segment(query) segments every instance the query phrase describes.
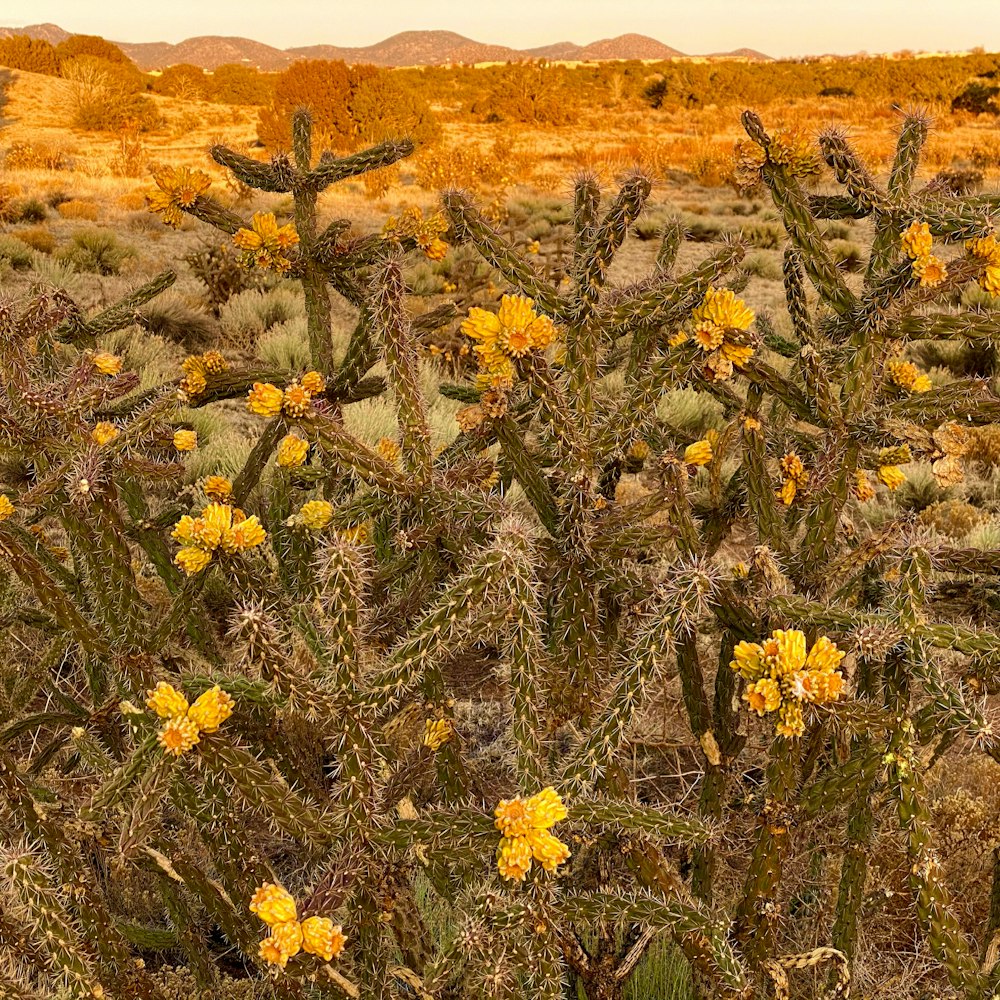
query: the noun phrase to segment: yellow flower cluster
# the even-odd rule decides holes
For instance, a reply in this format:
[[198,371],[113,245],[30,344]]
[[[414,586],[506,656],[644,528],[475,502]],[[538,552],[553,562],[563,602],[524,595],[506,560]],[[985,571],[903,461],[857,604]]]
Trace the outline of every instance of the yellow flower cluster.
[[819,173],[820,161],[815,142],[805,133],[788,129],[777,131],[773,136],[767,151],[754,141],[744,140],[736,144],[734,178],[741,189],[753,188],[761,179],[761,170],[767,162],[786,167],[792,176],[803,178]]
[[889,490],[894,491],[906,481],[906,476],[898,466],[910,461],[912,457],[908,445],[903,445],[898,447],[887,447],[880,450],[877,465],[876,474],[878,478]]
[[401,458],[401,449],[399,443],[388,437],[382,437],[376,444],[376,450],[379,455],[389,463],[393,465],[398,465]]
[[309,445],[308,441],[295,434],[287,434],[279,443],[276,458],[278,466],[287,469],[299,467],[304,464],[308,453]]
[[921,374],[917,368],[911,363],[892,359],[886,366],[886,373],[889,380],[898,387],[916,393],[928,392],[932,387],[932,382],[927,374]]
[[342,927],[326,917],[313,916],[299,922],[295,900],[282,886],[272,883],[264,883],[254,893],[248,908],[268,926],[270,933],[260,944],[259,955],[267,962],[284,968],[289,960],[301,951],[316,955],[327,962],[340,955],[346,942]]
[[153,172],[153,179],[157,188],[147,192],[145,196],[149,211],[158,214],[164,223],[174,228],[181,226],[182,209],[192,208],[198,197],[206,193],[211,185],[211,180],[204,172],[183,167],[165,169]]
[[112,423],[108,421],[99,421],[91,431],[91,439],[100,446],[108,443],[118,437],[119,431],[117,427]]
[[296,519],[297,523],[312,531],[320,531],[330,523],[333,513],[333,506],[330,502],[323,500],[312,500],[303,504]]
[[845,656],[827,636],[819,637],[807,654],[805,635],[801,630],[778,630],[761,644],[742,641],[735,646],[730,667],[738,672],[748,682],[742,697],[759,716],[776,711],[780,714],[776,730],[781,736],[798,737],[804,733],[803,703],[823,704],[837,700],[843,690],[843,676],[838,667]]
[[284,391],[270,383],[255,382],[247,397],[247,406],[250,411],[261,416],[271,417],[279,415],[283,410],[290,418],[301,419],[307,417],[311,411],[313,397],[325,391],[325,380],[321,374],[310,370],[298,380],[291,382]]
[[877,468],[877,477],[890,491],[894,491],[906,481],[906,476],[898,466],[894,465],[884,465]]
[[534,350],[543,350],[555,340],[555,328],[550,318],[537,314],[532,298],[514,295],[503,295],[498,313],[494,313],[475,307],[471,308],[461,327],[463,333],[477,342],[473,349],[477,356],[479,384],[484,388],[507,389],[512,386],[516,375],[514,360],[525,356]]
[[122,359],[118,356],[107,352],[98,352],[92,359],[95,369],[101,374],[108,376],[115,376],[121,372],[123,365]]
[[232,712],[233,699],[217,685],[201,694],[193,704],[189,704],[185,696],[168,683],[160,682],[154,689],[147,692],[147,706],[166,722],[159,733],[159,741],[167,752],[178,756],[190,749],[200,741],[201,734],[215,733]]
[[0,522],[7,520],[14,515],[16,511],[14,505],[7,494],[0,493]]
[[791,506],[799,490],[805,487],[809,479],[809,473],[805,469],[801,459],[796,453],[790,452],[783,456],[779,463],[783,478],[782,486],[777,492],[777,496],[785,506]]
[[424,219],[422,208],[412,207],[404,210],[400,217],[390,217],[383,227],[382,233],[387,238],[397,243],[409,238],[413,239],[428,259],[439,261],[447,254],[448,244],[441,238],[448,228],[447,222],[439,212]]
[[533,860],[539,862],[546,871],[553,872],[571,856],[568,847],[550,832],[550,828],[568,815],[565,805],[556,790],[550,786],[525,800],[518,797],[511,800],[501,800],[495,811],[495,826],[502,834],[497,856],[499,874],[505,879],[523,881],[531,868]]
[[251,228],[240,228],[232,238],[233,244],[243,252],[240,259],[243,266],[274,270],[283,273],[290,269],[292,261],[285,254],[290,248],[299,243],[299,237],[293,224],[278,226],[274,213],[255,212],[251,220]]
[[855,473],[854,493],[858,500],[865,503],[875,497],[876,492],[864,470],[858,469]]
[[185,452],[192,451],[197,447],[198,439],[197,432],[191,429],[177,429],[173,435],[172,442],[175,449],[180,452]]
[[212,350],[200,355],[193,355],[186,358],[182,363],[182,368],[185,374],[180,384],[180,390],[188,400],[194,400],[204,392],[207,386],[207,376],[211,374],[220,374],[228,369],[228,364],[220,352]]
[[1000,297],[1000,241],[994,233],[986,237],[972,239],[966,242],[966,248],[972,255],[985,261],[987,265],[984,272],[979,279],[979,285],[993,297]]
[[901,237],[902,248],[912,262],[912,272],[919,280],[921,287],[934,287],[942,283],[947,277],[947,267],[941,259],[931,253],[933,242],[928,223],[913,221]]
[[199,517],[195,518],[185,514],[176,524],[171,537],[181,542],[183,546],[175,557],[175,563],[189,576],[199,572],[210,564],[214,551],[221,549],[227,553],[247,550],[261,544],[267,536],[256,515],[247,517],[242,510],[226,504],[213,502],[206,506]]
[[232,493],[233,486],[231,482],[228,478],[217,475],[212,475],[205,478],[202,484],[202,488],[205,494],[212,500],[221,503],[227,502]]
[[427,719],[425,723],[423,741],[423,745],[435,751],[449,741],[454,732],[452,723],[448,718],[440,719]]
[[713,453],[711,441],[703,439],[693,443],[685,448],[683,459],[684,463],[688,465],[699,466],[706,466],[712,461]]
[[709,287],[702,302],[692,311],[693,336],[700,349],[707,354],[704,371],[706,377],[711,381],[722,381],[731,376],[734,368],[743,366],[755,352],[748,331],[756,316],[731,290]]

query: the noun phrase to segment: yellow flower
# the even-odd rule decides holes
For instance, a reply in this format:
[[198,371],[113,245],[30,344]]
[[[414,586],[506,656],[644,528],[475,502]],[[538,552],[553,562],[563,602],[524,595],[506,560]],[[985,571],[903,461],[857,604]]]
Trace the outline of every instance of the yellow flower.
[[227,500],[232,494],[232,483],[226,477],[215,475],[206,477],[202,485],[203,491],[209,498],[217,502],[221,503]]
[[173,444],[176,450],[182,452],[193,451],[197,446],[197,432],[189,429],[178,429],[173,436]]
[[531,851],[532,857],[541,864],[545,871],[553,872],[570,857],[570,851],[566,845],[547,830],[531,830],[524,838]]
[[343,932],[341,925],[335,925],[329,918],[316,916],[312,916],[302,921],[301,926],[303,951],[316,955],[328,962],[339,955],[342,951],[346,942],[346,936]]
[[768,712],[776,711],[781,703],[781,692],[777,681],[767,677],[747,685],[742,697],[748,704],[751,709],[761,716]]
[[247,267],[256,266],[263,269],[273,269],[279,272],[286,272],[291,266],[291,260],[283,253],[300,241],[294,225],[290,224],[279,227],[273,213],[256,212],[252,217],[250,229],[244,228],[239,229],[232,239],[234,245],[245,252],[241,256],[241,263]]
[[979,280],[981,287],[993,297],[1000,297],[1000,264],[988,266]]
[[533,827],[533,816],[526,803],[519,796],[511,800],[501,800],[495,810],[495,825],[505,838],[515,838],[523,836]]
[[503,838],[500,842],[497,861],[499,874],[505,879],[523,881],[531,867],[533,857],[531,847],[524,835],[511,838]]
[[515,295],[503,295],[498,313],[494,314],[479,308],[470,309],[468,318],[462,323],[462,333],[479,342],[473,347],[482,362],[485,358],[487,368],[498,353],[508,359],[525,356],[531,351],[544,349],[555,340],[555,327],[548,317],[538,315],[534,308],[534,299]]
[[477,384],[484,389],[506,390],[512,387],[516,377],[516,370],[512,361],[504,355],[498,355],[487,363],[480,361],[479,371],[477,375]]
[[200,357],[205,370],[212,374],[220,374],[226,371],[229,366],[222,354],[218,351],[214,350],[209,350]]
[[448,244],[443,240],[438,237],[434,237],[423,249],[425,256],[429,259],[435,261],[440,261],[447,255],[448,249]]
[[785,506],[790,506],[793,502],[798,491],[798,485],[794,479],[786,479],[777,492],[777,496]]
[[918,258],[913,262],[912,269],[914,275],[919,279],[921,287],[935,287],[943,282],[947,277],[948,271],[944,262],[936,256],[929,254]]
[[179,756],[199,742],[199,732],[196,723],[186,716],[176,715],[167,720],[158,737],[159,742],[168,753]]
[[358,545],[363,545],[368,541],[369,533],[369,529],[367,523],[361,523],[361,524],[341,530],[338,534],[351,544]]
[[99,445],[105,445],[119,436],[119,429],[112,423],[107,421],[99,421],[91,431],[91,437],[93,441]]
[[802,736],[806,732],[801,703],[794,700],[790,700],[783,703],[779,711],[779,722],[775,731],[782,736],[794,738]]
[[859,501],[864,502],[871,500],[877,493],[872,486],[865,471],[859,469],[855,471],[855,482],[854,491],[855,495]]
[[724,329],[708,321],[702,321],[695,326],[693,335],[696,342],[704,352],[711,352],[721,347],[724,342],[725,333]]
[[188,710],[188,716],[197,726],[200,732],[207,733],[213,733],[217,731],[222,722],[229,718],[232,713],[233,700],[218,684],[198,697]]
[[451,737],[453,733],[453,727],[450,719],[427,719],[425,723],[423,745],[435,751],[441,748]]
[[910,259],[915,261],[930,254],[933,243],[933,238],[930,233],[928,223],[915,221],[902,234],[901,241],[903,250]]
[[156,687],[148,692],[146,704],[158,717],[166,719],[187,714],[189,706],[187,699],[171,685],[165,682],[159,682]]
[[292,382],[285,390],[283,398],[283,410],[290,416],[297,419],[305,418],[312,410],[312,396],[300,382]]
[[14,515],[16,511],[12,502],[7,494],[0,493],[0,522],[7,520]]
[[527,252],[534,255],[539,253],[540,247],[540,243],[538,240],[534,240],[527,246]]
[[965,242],[966,249],[974,256],[986,261],[988,265],[1000,267],[1000,241],[994,233],[988,236],[970,239]]
[[259,948],[259,956],[266,962],[270,964],[278,965],[283,968],[286,966],[289,956],[282,951],[274,937],[268,936],[261,941]]
[[227,551],[246,551],[263,543],[266,538],[266,533],[255,514],[236,522],[234,517],[234,524],[223,540],[223,544]]
[[906,477],[899,467],[894,465],[885,465],[879,467],[877,471],[878,478],[889,490],[894,491],[906,481]]
[[199,197],[209,190],[211,183],[210,179],[205,173],[185,167],[157,171],[152,174],[158,189],[149,191],[146,195],[147,204],[150,211],[159,214],[165,223],[175,228],[179,226],[181,221],[181,208],[191,208]]
[[322,500],[313,500],[304,504],[299,512],[299,522],[310,530],[317,531],[327,526],[331,522],[333,511],[333,506],[330,502]]
[[817,671],[821,673],[831,673],[837,670],[845,655],[827,636],[820,636],[810,650],[805,662],[805,670],[810,671]]
[[113,354],[106,352],[100,352],[93,357],[93,363],[97,371],[104,375],[111,376],[117,375],[122,369],[123,363],[121,358]]
[[552,786],[548,786],[530,798],[527,804],[532,820],[532,826],[536,829],[548,829],[557,822],[567,818],[568,811],[561,797]]
[[794,177],[806,177],[819,172],[820,161],[815,142],[802,131],[782,129],[775,132],[766,153],[767,158],[774,164],[785,166]]
[[174,558],[174,562],[189,576],[197,574],[208,566],[212,557],[211,552],[198,547],[186,546],[180,549]]
[[701,304],[692,311],[692,319],[696,325],[705,322],[724,329],[747,330],[754,323],[755,314],[729,289],[719,289],[709,287]]
[[293,468],[301,466],[305,462],[308,452],[309,445],[307,441],[295,434],[287,434],[278,445],[276,462],[281,468]]
[[667,342],[669,347],[678,347],[690,340],[688,335],[684,330],[679,330],[669,337]]
[[771,638],[763,644],[766,659],[774,675],[781,677],[801,669],[805,663],[807,654],[805,636],[801,629],[783,630],[773,630]]
[[320,394],[325,391],[326,385],[325,379],[321,373],[313,370],[305,373],[299,381],[301,385],[310,395],[315,396]]
[[189,399],[195,399],[203,393],[207,387],[207,381],[204,373],[197,371],[187,373],[180,383],[179,387],[182,393]]
[[399,444],[391,438],[383,437],[376,443],[376,450],[381,457],[391,464],[395,465],[399,463],[401,455],[401,450]]
[[249,906],[249,910],[270,926],[292,921],[297,919],[296,905],[292,896],[280,885],[273,883],[264,883],[255,891]]
[[[303,941],[302,925],[296,920],[291,920],[272,925],[272,932],[270,936],[274,944],[278,948],[285,960],[297,954],[301,949]],[[284,965],[284,961],[278,964]]]
[[933,384],[929,376],[925,374],[920,374],[914,381],[910,390],[916,393],[921,393],[929,391],[933,388]]
[[765,652],[760,644],[741,641],[734,647],[733,658],[730,664],[731,668],[738,671],[745,680],[752,680],[761,676],[765,669]]
[[684,463],[688,465],[701,466],[706,466],[712,461],[713,455],[712,446],[709,441],[704,439],[695,442],[686,447],[683,458]]
[[258,415],[268,417],[277,416],[281,412],[284,396],[283,391],[270,383],[255,382],[248,395],[247,404],[250,411]]

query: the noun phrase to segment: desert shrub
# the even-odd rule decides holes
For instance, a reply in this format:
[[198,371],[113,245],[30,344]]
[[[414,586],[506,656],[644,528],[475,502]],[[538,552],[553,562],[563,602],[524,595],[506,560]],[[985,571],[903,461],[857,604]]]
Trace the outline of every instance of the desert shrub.
[[91,221],[96,221],[99,214],[97,203],[84,199],[70,199],[57,203],[56,210],[61,217],[69,219],[79,219]]
[[555,125],[567,124],[575,119],[576,113],[571,95],[563,83],[561,74],[558,69],[527,63],[514,63],[505,67],[496,74],[488,93],[471,107],[472,113],[489,122],[533,123]]
[[156,93],[188,100],[205,100],[209,95],[212,84],[212,77],[198,66],[182,63],[166,67],[160,74],[152,78],[152,89]]
[[236,64],[228,64],[217,67],[210,75],[209,94],[211,100],[225,104],[259,106],[268,104],[274,95],[275,83],[275,74],[263,74],[252,68]]
[[995,116],[1000,115],[1000,106],[995,99],[1000,92],[1000,87],[990,85],[980,81],[973,81],[968,84],[961,93],[952,99],[951,104],[952,111],[965,111],[974,114],[989,114]]
[[251,289],[231,296],[220,309],[219,316],[221,332],[224,339],[233,346],[250,347],[264,334],[274,326],[288,322],[304,315],[303,299],[290,287],[282,285],[268,290]]
[[55,255],[57,259],[72,266],[77,271],[108,275],[118,274],[125,263],[135,257],[135,251],[131,246],[121,243],[111,230],[94,228],[73,233],[69,242],[61,247]]
[[81,57],[91,57],[111,63],[134,68],[134,64],[118,46],[100,36],[75,33],[55,46],[55,54],[61,66]]
[[347,106],[357,137],[363,143],[372,144],[386,139],[409,138],[419,147],[440,139],[441,127],[426,101],[401,85],[396,78],[387,73],[380,73],[362,80],[355,90],[348,95]]
[[31,170],[40,169],[50,171],[72,170],[73,166],[73,159],[63,150],[44,143],[30,143],[21,141],[12,144],[6,151],[4,157],[4,166],[9,170]]
[[[128,997],[221,992],[237,974],[262,997],[683,998],[847,997],[850,982],[890,981],[897,1000],[933,995],[982,1000],[1000,983],[993,940],[996,747],[987,711],[996,696],[996,530],[984,521],[961,544],[904,514],[939,504],[967,475],[969,429],[996,417],[996,398],[985,380],[956,378],[931,388],[901,362],[913,341],[994,338],[992,318],[957,304],[967,283],[994,289],[994,225],[981,200],[928,198],[915,181],[928,121],[903,117],[894,169],[883,187],[838,130],[818,137],[838,195],[811,195],[789,150],[747,111],[745,165],[768,190],[787,233],[782,269],[787,316],[763,323],[740,298],[747,244],[734,235],[691,251],[680,223],[665,224],[650,273],[612,284],[608,275],[651,193],[651,178],[636,171],[607,199],[589,175],[574,185],[572,269],[557,287],[460,192],[444,194],[449,234],[511,291],[506,301],[419,313],[406,290],[409,271],[441,253],[422,224],[357,239],[339,219],[317,239],[316,193],[409,154],[407,142],[316,162],[305,113],[295,119],[296,160],[264,164],[219,147],[212,154],[258,191],[291,191],[300,232],[264,214],[250,221],[225,208],[196,176],[162,171],[159,210],[174,225],[176,208],[232,237],[245,265],[271,273],[305,317],[308,371],[264,367],[251,351],[193,354],[157,387],[107,352],[176,276],[168,271],[96,313],[51,292],[0,309],[3,619],[10,641],[0,645],[3,914],[0,955],[36,995]],[[451,325],[474,347],[475,368],[449,379],[418,360],[418,333]],[[847,281],[819,225],[823,215],[866,219],[865,281]],[[243,292],[223,319],[248,332],[268,296]],[[335,293],[356,320],[343,353],[332,317]],[[954,504],[921,515],[951,528],[970,513]],[[788,334],[785,353],[764,351],[779,325]]]
[[37,198],[12,198],[6,201],[0,196],[0,220],[13,224],[44,221],[48,214],[45,204]]
[[33,259],[31,249],[12,235],[0,234],[0,267],[16,270],[29,270],[32,266]]
[[15,34],[9,37],[0,39],[0,65],[16,70],[52,75],[59,75],[59,62],[54,48],[48,41]]
[[51,254],[56,246],[56,240],[53,234],[43,227],[33,227],[26,229],[20,229],[13,231],[11,235],[32,249],[43,254]]
[[13,73],[8,69],[0,69],[0,128],[7,124],[4,117],[4,110],[9,102],[10,96],[9,91],[14,78]]
[[919,521],[941,533],[957,540],[962,539],[987,518],[982,510],[962,500],[951,499],[931,504],[920,512]]
[[121,131],[127,128],[145,131],[160,125],[161,117],[154,103],[137,92],[143,87],[141,76],[132,67],[89,55],[80,55],[61,63],[61,75],[73,85],[71,105],[72,124],[77,128],[99,131]]
[[363,83],[383,73],[374,67],[361,65],[349,67],[342,61],[318,60],[299,60],[276,77],[271,105],[262,110],[259,117],[258,138],[270,149],[290,149],[292,137],[289,125],[289,115],[298,107],[308,107],[313,115],[317,146],[337,150],[351,149],[357,144],[358,126],[349,109]]
[[292,371],[299,371],[308,369],[310,360],[308,332],[306,322],[306,317],[303,315],[286,321],[276,323],[260,336],[256,346],[256,354],[267,366]]
[[200,309],[178,296],[169,293],[149,303],[136,316],[136,321],[142,329],[165,341],[180,345],[192,352],[204,351],[212,346],[216,338],[218,330],[213,318]]

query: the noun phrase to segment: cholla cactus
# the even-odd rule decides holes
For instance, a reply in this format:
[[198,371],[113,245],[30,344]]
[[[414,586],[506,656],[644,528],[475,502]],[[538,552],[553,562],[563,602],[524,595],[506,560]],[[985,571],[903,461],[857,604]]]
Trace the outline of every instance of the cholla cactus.
[[[872,529],[858,512],[878,487],[898,487],[912,458],[926,458],[941,481],[955,482],[968,455],[967,425],[995,420],[998,408],[980,381],[930,387],[899,349],[912,339],[992,337],[989,318],[941,306],[965,282],[995,289],[994,199],[949,200],[913,189],[924,122],[906,119],[888,188],[880,189],[842,135],[770,137],[749,113],[741,177],[768,185],[789,235],[784,274],[794,341],[780,337],[741,300],[743,245],[727,240],[686,271],[678,269],[681,228],[668,225],[651,275],[617,286],[608,271],[651,192],[647,177],[631,175],[603,213],[594,179],[576,184],[572,280],[555,288],[457,192],[445,195],[445,218],[409,215],[364,238],[317,218],[317,194],[331,183],[394,163],[411,147],[395,141],[342,159],[312,155],[308,115],[297,114],[294,155],[262,163],[216,147],[212,156],[250,187],[294,195],[295,220],[243,219],[214,202],[197,171],[159,172],[150,206],[175,224],[184,212],[233,236],[245,263],[302,283],[308,310],[311,364],[305,373],[236,367],[214,350],[189,359],[173,385],[150,391],[98,342],[172,279],[168,274],[95,318],[61,296],[2,310],[0,558],[8,569],[1,612],[25,663],[0,674],[9,722],[0,736],[0,778],[6,822],[0,950],[27,957],[26,986],[44,995],[60,982],[75,996],[158,996],[158,986],[137,957],[182,950],[200,989],[216,988],[233,955],[269,996],[559,997],[574,983],[591,1000],[615,1000],[656,935],[673,938],[707,997],[748,1000],[829,963],[832,995],[847,996],[876,812],[891,801],[921,930],[950,983],[970,999],[995,989],[999,970],[981,967],[946,891],[926,812],[921,745],[965,736],[995,754],[987,721],[938,661],[939,649],[964,658],[967,676],[991,680],[1000,635],[943,618],[929,584],[934,574],[997,573],[991,555],[929,544],[898,521]],[[459,324],[477,362],[468,379],[440,390],[461,403],[453,441],[436,449],[406,302],[405,258],[468,242],[508,287],[497,309],[472,308]],[[258,435],[242,469],[185,486],[179,406],[197,407],[243,398]],[[675,679],[699,773],[691,796],[645,791],[636,734],[644,711]],[[795,840],[834,822],[847,806],[839,891],[807,933],[792,918]],[[836,267],[817,220],[871,216],[876,230],[866,274],[855,286]],[[664,397],[692,389],[719,405],[723,426],[696,438],[661,418]],[[347,430],[345,408],[388,389],[396,432],[372,447]],[[329,308],[334,293],[357,307],[359,320],[344,357],[335,363]],[[811,197],[802,186],[824,159],[845,193]],[[746,548],[735,568],[719,557],[723,541]],[[750,768],[761,777],[752,795],[732,786]]]

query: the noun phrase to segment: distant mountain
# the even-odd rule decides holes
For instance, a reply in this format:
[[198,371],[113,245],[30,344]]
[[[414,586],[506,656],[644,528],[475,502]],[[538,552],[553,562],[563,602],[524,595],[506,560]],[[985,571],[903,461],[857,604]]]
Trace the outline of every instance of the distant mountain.
[[33,38],[45,40],[55,45],[69,37],[70,33],[55,24],[46,23],[35,25],[30,25],[23,28],[0,28],[0,38],[10,37],[14,35],[26,35]]
[[[339,59],[352,64],[365,63],[386,67],[459,64],[498,63],[542,59],[558,61],[664,60],[686,58],[683,53],[648,36],[631,33],[581,46],[572,42],[561,42],[524,50],[479,42],[454,32],[436,30],[402,32],[373,45],[361,47],[348,47],[323,44],[296,47],[284,50],[242,37],[197,36],[175,44],[163,42],[117,43],[141,69],[152,70],[185,62],[209,70],[231,63],[247,65],[266,71],[282,70],[298,59]],[[19,28],[0,28],[0,38],[18,34],[44,39],[56,45],[71,34],[53,23]],[[749,48],[706,58],[769,59]]]
[[620,60],[629,59],[652,60],[667,60],[685,55],[681,52],[647,36],[632,33],[619,36],[615,38],[599,40],[584,47],[575,58],[583,60]]
[[773,58],[756,50],[748,48],[739,48],[729,52],[715,53],[711,54],[708,58],[719,59],[738,59],[748,61],[773,61]]

